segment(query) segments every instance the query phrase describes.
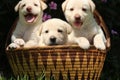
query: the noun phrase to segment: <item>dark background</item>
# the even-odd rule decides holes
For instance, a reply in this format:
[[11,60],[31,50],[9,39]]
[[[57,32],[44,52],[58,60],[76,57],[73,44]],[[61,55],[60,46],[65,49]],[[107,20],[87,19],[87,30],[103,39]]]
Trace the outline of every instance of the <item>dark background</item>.
[[[106,0],[94,0],[97,9],[101,15],[105,22],[109,30],[111,38],[111,49],[107,54],[106,59],[101,76],[100,80],[120,80],[120,0],[107,0],[107,2],[104,1]],[[11,69],[8,62],[5,52],[5,43],[7,36],[8,33],[13,23],[18,15],[14,10],[14,6],[16,5],[19,0],[1,0],[0,3],[0,74],[7,76],[11,75]],[[56,2],[58,6],[57,5],[57,10],[53,10],[49,12],[48,13],[52,15],[52,17],[56,17],[58,18],[65,19],[61,9],[61,3],[65,0],[54,0],[52,1]],[[51,2],[52,0],[49,0],[47,2],[48,5]],[[48,8],[46,11],[44,12],[47,12]]]

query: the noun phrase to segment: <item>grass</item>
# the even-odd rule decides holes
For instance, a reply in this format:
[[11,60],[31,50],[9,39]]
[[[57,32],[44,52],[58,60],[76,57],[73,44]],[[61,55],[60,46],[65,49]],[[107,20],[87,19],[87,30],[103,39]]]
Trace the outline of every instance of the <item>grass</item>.
[[[1,74],[0,75],[0,80],[30,80],[30,77],[27,75],[19,76],[15,77],[11,76],[10,78],[7,78]],[[39,76],[35,77],[35,80],[55,80],[53,75],[52,77],[51,75],[50,79],[46,78],[44,72],[44,70]],[[66,76],[66,79],[64,80],[69,80]]]
[[[10,79],[3,77],[5,76],[0,76],[0,80],[30,80],[29,77],[30,76],[25,75],[23,76],[18,76],[17,78],[13,77],[9,78]],[[39,76],[39,78],[38,76],[36,80],[45,80],[44,77],[45,76]]]
[[[3,76],[0,76],[0,80],[29,80],[29,77],[25,75],[26,76],[21,77],[19,76],[16,78],[12,77],[8,79]],[[39,80],[40,80],[40,79],[39,78]]]
[[[6,78],[6,77],[0,74],[0,80],[30,80],[29,76],[26,75],[22,76],[17,76],[16,78],[11,76],[10,78]],[[39,76],[34,80],[54,80],[54,79],[53,75],[50,79],[45,78],[45,74],[43,73],[41,73],[40,76]]]
[[[30,80],[28,75],[21,76],[17,76],[16,78],[11,76],[10,78],[7,78],[0,74],[0,80]],[[45,77],[45,75],[43,71],[40,75],[40,76],[37,77],[36,80],[46,80]]]

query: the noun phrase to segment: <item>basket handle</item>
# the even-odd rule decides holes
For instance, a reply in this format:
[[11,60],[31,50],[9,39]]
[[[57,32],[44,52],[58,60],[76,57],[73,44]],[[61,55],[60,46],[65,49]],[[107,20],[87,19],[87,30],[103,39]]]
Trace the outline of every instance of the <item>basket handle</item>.
[[94,11],[94,15],[96,19],[96,20],[103,30],[104,31],[107,42],[106,44],[107,48],[107,49],[111,49],[110,48],[111,45],[109,32],[107,27],[101,16],[97,10]]
[[13,32],[16,27],[18,21],[18,17],[14,22],[11,28],[10,29],[10,30],[7,35],[5,46],[6,49],[8,45],[10,42],[11,44],[10,40]]

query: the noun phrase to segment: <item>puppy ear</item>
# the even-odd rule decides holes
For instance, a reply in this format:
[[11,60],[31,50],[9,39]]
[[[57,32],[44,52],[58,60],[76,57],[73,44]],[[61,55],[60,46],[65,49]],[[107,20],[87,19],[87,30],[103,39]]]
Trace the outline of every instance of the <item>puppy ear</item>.
[[62,3],[62,7],[63,13],[65,11],[67,3],[68,3],[68,0],[66,0]]
[[37,31],[38,36],[41,36],[43,25],[43,23],[42,23]]
[[67,32],[69,35],[72,31],[72,29],[71,25],[66,22],[65,21],[63,25],[66,27],[67,31]]
[[45,10],[47,8],[47,4],[46,4],[42,1],[40,0],[40,2],[42,10]]
[[14,8],[16,12],[19,10],[19,7],[21,3],[21,1],[19,1],[17,5],[14,7],[16,8]]
[[91,0],[89,0],[90,7],[92,12],[94,12],[95,8],[95,5],[93,1]]

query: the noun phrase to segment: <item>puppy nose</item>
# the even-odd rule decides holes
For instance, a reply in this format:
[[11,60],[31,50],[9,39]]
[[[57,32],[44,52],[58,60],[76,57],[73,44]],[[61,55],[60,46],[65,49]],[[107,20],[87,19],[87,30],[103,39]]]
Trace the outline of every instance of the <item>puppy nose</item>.
[[27,6],[27,11],[30,12],[31,12],[32,9],[30,5],[28,8]]
[[53,44],[54,43],[56,42],[56,37],[52,36],[51,35],[50,40]]
[[75,16],[75,20],[80,20],[81,18],[79,14],[75,14],[74,18]]

